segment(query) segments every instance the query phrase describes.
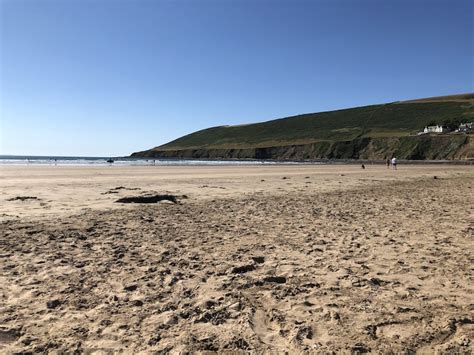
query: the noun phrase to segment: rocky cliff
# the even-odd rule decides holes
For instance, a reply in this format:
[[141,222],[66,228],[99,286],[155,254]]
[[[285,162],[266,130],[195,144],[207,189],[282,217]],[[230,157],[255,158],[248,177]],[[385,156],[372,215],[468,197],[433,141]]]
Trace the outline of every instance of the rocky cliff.
[[474,159],[474,136],[465,134],[453,134],[449,135],[434,135],[374,138],[358,138],[346,141],[326,142],[319,142],[307,144],[277,146],[254,148],[207,149],[151,150],[131,154],[135,157],[160,158],[211,159],[264,159],[287,160],[336,159],[361,159],[382,160],[394,156],[400,159],[418,160],[459,159]]

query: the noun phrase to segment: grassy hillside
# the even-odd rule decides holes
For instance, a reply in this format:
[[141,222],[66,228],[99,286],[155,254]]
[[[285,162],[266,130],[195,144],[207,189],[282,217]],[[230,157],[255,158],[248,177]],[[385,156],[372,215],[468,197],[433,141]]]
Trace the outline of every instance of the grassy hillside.
[[368,106],[334,111],[299,115],[260,123],[236,126],[223,126],[206,129],[184,136],[166,144],[144,152],[135,153],[134,156],[153,156],[153,152],[162,153],[167,151],[223,149],[247,149],[296,145],[305,145],[325,142],[331,144],[335,142],[346,142],[358,139],[371,138],[376,139],[390,137],[404,137],[417,132],[430,123],[442,123],[452,121],[474,121],[474,94],[459,95]]
[[454,101],[460,101],[469,102],[474,105],[474,94],[470,93],[466,93],[468,94],[451,95],[447,96],[442,96],[426,98],[404,101],[402,101],[406,103],[415,102],[413,103],[420,102],[440,102],[445,101],[443,102]]

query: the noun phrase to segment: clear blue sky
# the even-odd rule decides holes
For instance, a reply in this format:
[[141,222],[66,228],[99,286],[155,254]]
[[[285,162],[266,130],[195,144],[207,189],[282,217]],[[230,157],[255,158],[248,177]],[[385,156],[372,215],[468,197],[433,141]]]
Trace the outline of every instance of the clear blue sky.
[[298,114],[438,95],[473,92],[474,34],[473,1],[343,0],[284,1],[244,0],[192,0],[168,1],[134,0],[0,0],[1,22],[1,91],[0,154],[116,156],[150,148],[196,130],[218,125],[248,123]]

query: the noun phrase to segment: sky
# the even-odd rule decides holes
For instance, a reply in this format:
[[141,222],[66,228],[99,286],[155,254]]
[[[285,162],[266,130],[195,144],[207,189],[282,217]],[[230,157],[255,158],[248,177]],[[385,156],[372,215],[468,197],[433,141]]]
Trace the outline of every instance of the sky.
[[474,9],[473,0],[461,0],[218,0],[0,0],[0,154],[94,156],[122,156],[157,146],[194,131],[214,126],[252,123],[299,114],[441,95],[474,92]]

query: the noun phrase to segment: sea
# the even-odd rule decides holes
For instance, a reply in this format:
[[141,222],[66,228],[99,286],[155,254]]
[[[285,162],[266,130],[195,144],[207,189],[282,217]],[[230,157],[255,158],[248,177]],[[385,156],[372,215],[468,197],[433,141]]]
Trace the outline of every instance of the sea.
[[266,160],[221,160],[213,159],[208,160],[192,159],[188,160],[184,159],[160,159],[144,158],[122,157],[87,157],[65,156],[31,156],[9,155],[0,155],[0,166],[11,165],[17,165],[28,166],[26,165],[39,166],[209,166],[232,165],[264,165],[287,164],[305,164],[300,162],[286,162]]

